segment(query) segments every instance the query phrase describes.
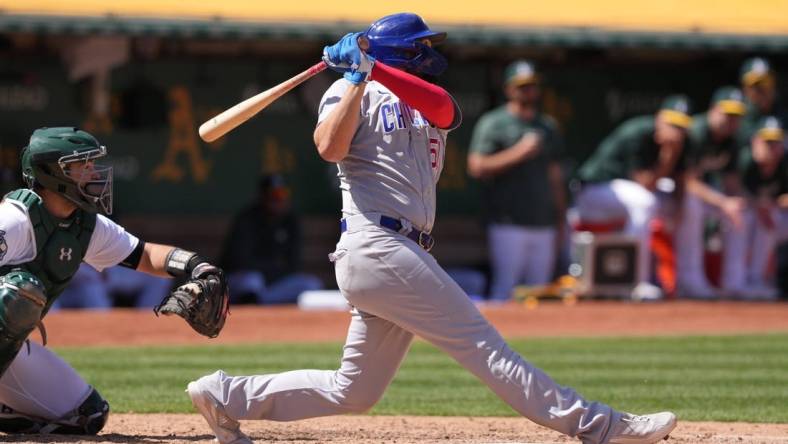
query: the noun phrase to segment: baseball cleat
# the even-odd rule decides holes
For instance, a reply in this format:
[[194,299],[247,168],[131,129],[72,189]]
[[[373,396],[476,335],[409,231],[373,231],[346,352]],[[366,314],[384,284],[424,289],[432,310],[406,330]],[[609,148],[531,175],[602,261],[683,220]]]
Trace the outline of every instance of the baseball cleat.
[[660,413],[638,416],[627,413],[623,413],[619,422],[613,425],[609,444],[654,444],[663,439],[667,439],[672,430],[676,427],[677,421],[675,414],[668,412],[660,412]]
[[240,426],[239,422],[229,417],[220,403],[206,390],[201,387],[199,380],[188,383],[187,390],[194,406],[203,416],[214,433],[217,441],[221,444],[251,444],[254,442],[246,435],[240,431]]

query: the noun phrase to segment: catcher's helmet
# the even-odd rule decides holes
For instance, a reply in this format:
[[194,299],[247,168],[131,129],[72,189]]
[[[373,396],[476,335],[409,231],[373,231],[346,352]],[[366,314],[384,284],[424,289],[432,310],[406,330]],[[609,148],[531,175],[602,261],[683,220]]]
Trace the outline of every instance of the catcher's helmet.
[[383,17],[373,23],[364,34],[369,42],[369,48],[366,52],[376,59],[390,66],[409,71],[431,75],[439,75],[447,68],[447,60],[431,47],[440,43],[446,38],[446,32],[433,32],[418,15],[411,13],[399,13]]
[[21,151],[21,162],[23,179],[29,188],[39,186],[57,193],[68,199],[84,210],[95,213],[112,214],[112,167],[97,165],[94,160],[105,156],[107,151],[91,134],[73,127],[58,127],[56,128],[41,128],[34,131],[27,146]]

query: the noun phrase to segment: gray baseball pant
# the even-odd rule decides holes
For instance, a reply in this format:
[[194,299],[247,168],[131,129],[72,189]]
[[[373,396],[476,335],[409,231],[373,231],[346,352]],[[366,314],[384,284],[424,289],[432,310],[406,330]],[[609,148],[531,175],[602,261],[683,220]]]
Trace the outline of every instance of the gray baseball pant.
[[380,399],[396,373],[411,344],[414,334],[420,336],[448,354],[477,377],[515,410],[532,421],[590,444],[604,443],[620,414],[605,404],[587,401],[571,388],[559,386],[546,374],[526,361],[509,347],[501,336],[431,256],[410,239],[370,223],[350,223],[348,231],[343,234],[332,257],[335,261],[337,280],[340,290],[354,308],[340,367],[336,370],[299,370],[270,375],[230,376],[220,371],[204,377],[201,382],[224,407],[228,415],[236,420],[259,419],[287,421],[368,410]]

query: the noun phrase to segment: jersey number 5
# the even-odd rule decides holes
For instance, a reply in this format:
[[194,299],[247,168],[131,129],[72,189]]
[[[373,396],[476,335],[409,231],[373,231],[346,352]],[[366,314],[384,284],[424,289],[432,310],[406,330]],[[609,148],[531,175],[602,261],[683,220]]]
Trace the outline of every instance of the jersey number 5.
[[440,144],[439,139],[435,138],[431,138],[429,139],[431,167],[435,170],[437,168],[439,163],[438,160]]

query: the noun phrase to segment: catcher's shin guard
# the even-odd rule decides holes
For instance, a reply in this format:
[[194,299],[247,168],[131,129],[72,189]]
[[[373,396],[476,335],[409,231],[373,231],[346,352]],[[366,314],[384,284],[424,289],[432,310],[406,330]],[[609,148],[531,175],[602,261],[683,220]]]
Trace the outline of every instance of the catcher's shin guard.
[[109,413],[109,405],[94,388],[93,388],[86,400],[75,410],[66,414],[63,418],[53,421],[23,414],[3,405],[0,409],[0,432],[19,434],[53,434],[76,435],[95,435],[103,428],[107,421]]

